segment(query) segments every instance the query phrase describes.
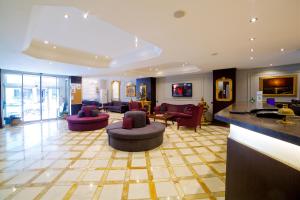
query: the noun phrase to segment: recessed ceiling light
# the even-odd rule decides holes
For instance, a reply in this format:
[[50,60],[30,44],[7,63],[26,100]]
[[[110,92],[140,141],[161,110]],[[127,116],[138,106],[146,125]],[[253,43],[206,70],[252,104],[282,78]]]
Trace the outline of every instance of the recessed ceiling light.
[[52,65],[52,62],[49,62],[50,65]]
[[96,54],[95,59],[98,59],[98,56]]
[[255,39],[253,36],[251,39],[250,37],[250,41],[254,41]]
[[53,49],[56,49],[58,47],[54,46],[53,45]]
[[109,56],[105,56],[106,60],[107,59],[111,58]]
[[283,48],[281,48],[280,51],[282,52],[286,49]]
[[273,66],[273,64],[270,64],[270,66]]
[[254,58],[255,57],[250,57],[250,60],[253,60]]
[[86,19],[88,18],[89,13],[87,12],[83,14],[83,18]]
[[177,18],[181,18],[185,16],[185,11],[181,10],[178,10],[174,12],[174,17]]
[[66,13],[64,16],[65,19],[68,19],[69,17],[68,13],[67,15]]
[[250,19],[250,23],[255,23],[258,19],[259,18],[253,17]]
[[254,52],[254,49],[252,48],[249,50],[252,52]]
[[45,44],[49,44],[49,41],[45,40],[44,43]]
[[217,56],[218,54],[219,53],[215,52],[210,55],[212,56]]

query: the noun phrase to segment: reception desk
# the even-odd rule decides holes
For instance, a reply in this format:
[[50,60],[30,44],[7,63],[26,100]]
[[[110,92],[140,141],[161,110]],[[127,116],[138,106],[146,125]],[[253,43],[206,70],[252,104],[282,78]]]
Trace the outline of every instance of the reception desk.
[[300,119],[294,119],[295,124],[291,125],[278,124],[277,119],[262,118],[258,118],[253,114],[248,113],[253,109],[269,108],[269,106],[246,103],[237,103],[217,113],[214,117],[219,120],[230,124],[230,133],[228,137],[227,150],[226,179],[226,200],[233,200],[287,200],[300,199]]

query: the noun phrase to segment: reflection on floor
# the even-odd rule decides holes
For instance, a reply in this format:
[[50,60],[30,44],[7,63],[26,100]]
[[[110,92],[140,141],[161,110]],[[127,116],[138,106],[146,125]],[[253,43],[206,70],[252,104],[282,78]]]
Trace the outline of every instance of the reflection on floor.
[[[226,139],[228,132],[227,128],[212,126],[201,127],[196,134],[193,130],[184,129],[176,130],[176,125],[167,126],[163,145],[159,148],[146,152],[130,153],[114,150],[108,146],[106,133],[104,129],[96,131],[84,132],[74,132],[68,131],[65,121],[60,120],[28,124],[23,126],[6,128],[0,131],[0,199],[83,199],[205,199],[224,199],[225,166],[226,152]],[[111,113],[110,122],[120,120],[123,115]]]

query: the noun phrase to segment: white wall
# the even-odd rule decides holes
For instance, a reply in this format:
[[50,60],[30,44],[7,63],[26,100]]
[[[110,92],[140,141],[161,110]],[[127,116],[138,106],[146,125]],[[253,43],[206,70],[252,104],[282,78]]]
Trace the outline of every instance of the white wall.
[[292,65],[281,66],[275,67],[271,67],[261,68],[246,70],[237,70],[237,101],[249,101],[252,96],[256,99],[256,93],[259,89],[259,78],[261,77],[268,76],[289,75],[294,74],[298,75],[298,82],[297,97],[275,97],[276,102],[288,102],[292,99],[300,98],[300,64],[294,64]]
[[[157,105],[160,105],[161,103],[184,104],[188,104],[190,103],[196,105],[200,102],[201,98],[203,97],[210,107],[208,113],[208,118],[211,119],[212,108],[213,92],[212,94],[213,88],[213,78],[212,73],[206,73],[204,74],[193,74],[176,76],[166,77],[157,78],[156,83],[156,93]],[[171,89],[172,83],[183,83],[185,82],[192,83],[193,87],[193,93],[192,97],[172,97],[172,91]]]
[[100,96],[99,98],[100,93],[96,93],[96,87],[100,89],[107,89],[108,91],[108,100],[110,103],[111,99],[111,92],[112,94],[111,87],[111,82],[114,81],[119,81],[121,82],[120,91],[120,100],[123,101],[127,102],[131,100],[131,99],[135,100],[135,97],[126,97],[126,87],[127,83],[132,82],[130,83],[136,84],[136,78],[127,77],[84,77],[82,81],[83,93],[83,99],[88,100],[98,100],[99,102]]

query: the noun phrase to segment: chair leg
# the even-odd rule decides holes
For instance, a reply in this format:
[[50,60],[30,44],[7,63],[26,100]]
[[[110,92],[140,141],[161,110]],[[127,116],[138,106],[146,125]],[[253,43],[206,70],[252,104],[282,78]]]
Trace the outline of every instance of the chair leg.
[[177,123],[177,130],[179,130],[179,125]]
[[197,132],[197,127],[195,127],[194,131]]

